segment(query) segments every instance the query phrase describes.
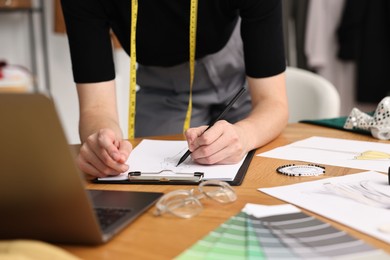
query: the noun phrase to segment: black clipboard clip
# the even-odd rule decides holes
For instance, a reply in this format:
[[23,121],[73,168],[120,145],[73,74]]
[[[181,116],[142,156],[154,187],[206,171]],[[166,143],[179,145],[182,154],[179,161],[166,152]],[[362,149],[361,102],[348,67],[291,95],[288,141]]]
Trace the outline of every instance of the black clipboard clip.
[[144,182],[153,183],[165,183],[169,184],[170,182],[175,183],[198,183],[202,181],[204,176],[204,172],[184,173],[177,173],[170,170],[163,170],[159,172],[149,172],[133,171],[128,173],[128,178],[129,182],[137,183],[146,183]]

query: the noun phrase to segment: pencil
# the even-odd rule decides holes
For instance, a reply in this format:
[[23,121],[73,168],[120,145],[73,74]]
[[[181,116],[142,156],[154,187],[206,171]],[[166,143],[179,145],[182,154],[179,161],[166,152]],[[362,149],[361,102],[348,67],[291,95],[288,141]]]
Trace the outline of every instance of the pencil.
[[[214,125],[217,121],[221,120],[230,109],[233,105],[241,96],[244,92],[246,90],[245,87],[242,87],[227,105],[219,116],[212,121],[209,125],[204,132],[205,132]],[[191,153],[190,149],[189,151],[188,149],[186,152],[180,159],[176,166],[176,167],[178,166],[187,159],[187,158]]]

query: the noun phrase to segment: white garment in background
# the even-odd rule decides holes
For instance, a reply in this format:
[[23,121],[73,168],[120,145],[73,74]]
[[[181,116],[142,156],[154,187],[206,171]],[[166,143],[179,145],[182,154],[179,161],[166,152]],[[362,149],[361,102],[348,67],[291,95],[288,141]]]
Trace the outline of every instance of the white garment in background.
[[305,42],[305,53],[307,58],[308,66],[316,71],[320,75],[329,80],[337,89],[340,95],[341,101],[341,108],[340,113],[345,116],[349,114],[352,109],[355,105],[355,85],[354,81],[355,67],[355,63],[342,61],[337,58],[338,46],[336,32],[340,22],[345,0],[310,0],[308,7]]

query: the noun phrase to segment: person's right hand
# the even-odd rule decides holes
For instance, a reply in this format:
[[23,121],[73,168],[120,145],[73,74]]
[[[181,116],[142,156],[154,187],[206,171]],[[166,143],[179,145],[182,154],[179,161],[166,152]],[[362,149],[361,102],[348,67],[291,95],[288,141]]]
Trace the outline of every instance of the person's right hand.
[[77,159],[77,163],[80,169],[86,174],[94,178],[101,177],[114,176],[119,174],[128,170],[129,166],[125,163],[132,150],[132,146],[130,142],[119,137],[110,129],[102,129],[97,132],[89,136],[85,142],[81,146]]

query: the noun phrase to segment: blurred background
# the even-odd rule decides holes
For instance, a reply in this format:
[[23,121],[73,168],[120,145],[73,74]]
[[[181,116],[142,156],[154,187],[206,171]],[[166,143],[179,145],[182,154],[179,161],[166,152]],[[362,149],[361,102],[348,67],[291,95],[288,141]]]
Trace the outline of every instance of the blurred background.
[[[347,116],[354,106],[366,112],[373,111],[382,98],[390,94],[390,80],[387,75],[390,68],[390,4],[388,0],[283,0],[283,12],[286,56],[288,66],[297,67],[312,71],[324,77],[336,86],[341,98],[341,115]],[[65,130],[69,143],[79,143],[78,132],[78,102],[71,69],[70,56],[59,0],[0,0],[0,66],[4,68],[0,74],[0,91],[12,86],[16,92],[22,84],[29,91],[38,91],[50,95],[54,100]],[[116,68],[119,110],[122,129],[127,132],[127,117],[129,74],[129,58],[117,44],[113,36],[113,50]],[[14,77],[13,84],[6,80],[8,74]],[[27,75],[31,75],[30,81]]]

